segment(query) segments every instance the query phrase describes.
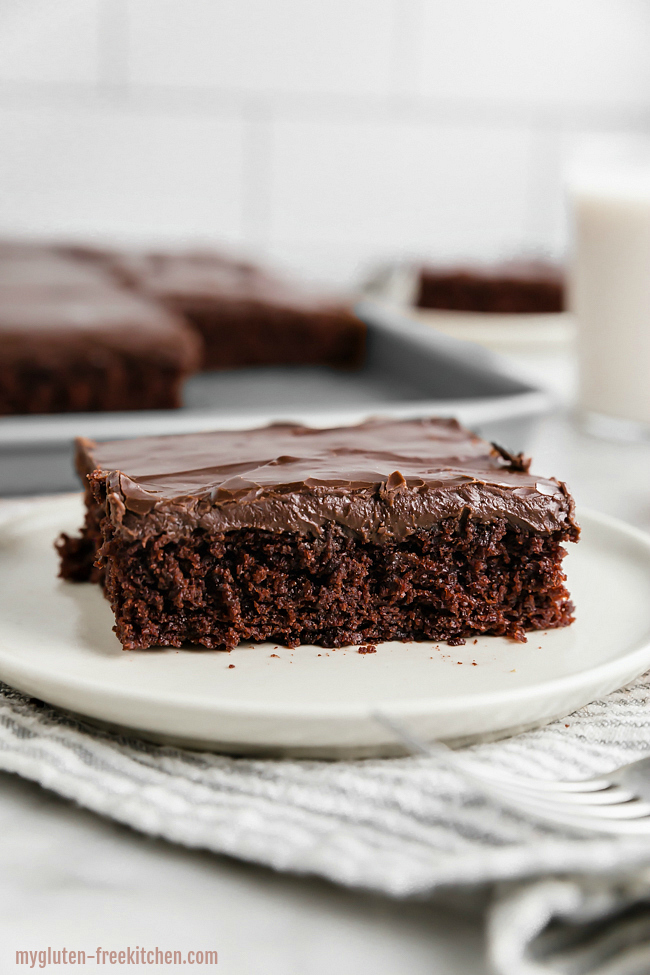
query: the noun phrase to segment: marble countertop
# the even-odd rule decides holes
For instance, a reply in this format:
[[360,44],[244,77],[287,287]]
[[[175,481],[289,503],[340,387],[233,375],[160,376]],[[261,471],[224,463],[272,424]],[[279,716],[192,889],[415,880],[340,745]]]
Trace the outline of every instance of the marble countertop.
[[[481,915],[448,910],[430,903],[401,903],[338,888],[318,880],[280,875],[251,865],[153,840],[77,807],[36,785],[0,772],[0,970],[14,969],[16,950],[38,950],[48,946],[87,950],[143,946],[184,950],[218,949],[218,970],[226,975],[361,975],[395,975],[481,975],[487,973]],[[601,442],[580,431],[566,410],[541,421],[528,446],[536,471],[555,475],[568,482],[579,503],[612,514],[650,532],[650,445]],[[131,966],[114,965],[110,971],[133,971]],[[21,502],[0,502],[5,509]],[[173,965],[160,970],[177,971]]]

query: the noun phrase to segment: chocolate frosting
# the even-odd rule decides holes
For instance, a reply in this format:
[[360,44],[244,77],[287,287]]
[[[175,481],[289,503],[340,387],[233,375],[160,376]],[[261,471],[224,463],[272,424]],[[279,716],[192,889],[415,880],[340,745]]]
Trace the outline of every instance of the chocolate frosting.
[[116,268],[119,277],[142,293],[164,302],[176,310],[188,312],[209,308],[216,303],[221,306],[224,302],[262,304],[270,307],[295,309],[309,312],[341,307],[341,300],[332,295],[324,296],[285,280],[251,264],[214,252],[189,251],[184,253],[155,253],[125,256]]
[[573,501],[564,483],[530,474],[527,461],[496,448],[462,428],[454,419],[372,420],[358,426],[322,430],[296,425],[278,425],[252,430],[137,439],[96,444],[86,440],[78,440],[78,465],[81,473],[96,472],[93,478],[105,482],[109,515],[118,535],[135,538],[164,533],[176,538],[197,527],[213,534],[244,528],[319,534],[325,525],[335,523],[354,536],[371,541],[401,537],[463,512],[483,522],[501,518],[523,529],[546,533],[558,530],[577,536]]
[[45,292],[5,292],[0,283],[0,354],[4,361],[25,359],[51,367],[62,354],[67,362],[74,358],[75,353],[100,354],[103,348],[133,355],[146,355],[151,361],[164,362],[188,370],[197,366],[200,350],[200,340],[181,319],[145,298],[111,287],[86,293],[56,294]]
[[35,250],[14,253],[0,250],[0,295],[4,301],[10,297],[27,293],[45,295],[86,294],[116,286],[110,275],[98,267],[71,260],[59,255]]

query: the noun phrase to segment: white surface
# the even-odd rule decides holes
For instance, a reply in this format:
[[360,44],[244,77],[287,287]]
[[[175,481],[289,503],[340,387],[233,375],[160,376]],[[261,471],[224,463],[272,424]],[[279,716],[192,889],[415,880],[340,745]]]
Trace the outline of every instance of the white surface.
[[95,719],[135,728],[148,734],[240,752],[272,752],[332,756],[349,753],[387,753],[394,749],[393,737],[369,716],[375,706],[405,719],[422,737],[455,739],[494,734],[563,715],[628,682],[650,665],[650,538],[606,518],[583,514],[583,537],[567,558],[569,587],[578,609],[576,623],[568,628],[530,634],[527,645],[493,637],[481,637],[458,649],[429,642],[380,644],[375,654],[359,654],[356,647],[333,650],[305,646],[292,651],[274,644],[242,644],[231,653],[200,650],[123,651],[112,631],[112,612],[97,587],[58,581],[53,543],[60,531],[74,532],[83,516],[79,497],[49,501],[27,515],[5,524],[0,533],[0,679],[30,694]]
[[93,241],[97,225],[103,228],[105,238],[195,240],[202,237],[228,239],[235,247],[242,235],[242,204],[246,127],[244,121],[227,112],[214,110],[209,119],[195,117],[190,113],[171,117],[164,107],[145,112],[123,110],[105,101],[101,106],[24,104],[0,105],[0,129],[7,144],[15,146],[17,151],[0,155],[0,232],[36,236],[75,236]]
[[342,240],[348,246],[365,246],[370,254],[400,255],[408,250],[425,253],[431,250],[463,254],[516,253],[526,246],[529,200],[528,163],[533,150],[532,130],[524,126],[477,126],[454,118],[429,125],[414,126],[409,119],[281,119],[274,127],[271,144],[270,242],[273,249],[289,246],[311,246],[320,241]]
[[0,79],[5,82],[72,82],[93,84],[98,78],[100,40],[98,28],[102,0],[74,0],[53,4],[45,0],[30,0],[30,4],[10,3],[3,4],[0,14]]
[[425,3],[421,34],[421,89],[431,96],[515,104],[556,109],[568,105],[576,107],[639,105],[645,101],[650,81],[650,67],[647,57],[647,7],[639,0],[545,0],[541,3],[518,0],[492,0],[483,4],[470,0],[431,0]]
[[578,323],[580,378],[579,398],[582,409],[622,419],[650,425],[650,274],[650,176],[647,167],[639,179],[639,172],[613,171],[601,175],[600,182],[576,183],[573,188],[574,219],[576,232],[575,255],[572,265],[572,295]]
[[258,92],[305,92],[386,95],[390,89],[394,9],[390,0],[332,0],[314,5],[292,0],[269,4],[267,0],[220,0],[185,0],[182,4],[157,0],[127,0],[127,42],[130,50],[131,78],[134,83],[212,87]]
[[[0,851],[3,866],[0,881],[0,971],[7,973],[15,971],[15,950],[48,946],[81,948],[91,955],[99,944],[106,949],[154,945],[184,951],[217,947],[219,966],[195,970],[230,975],[487,975],[487,965],[482,961],[483,937],[477,922],[424,903],[403,903],[345,890],[320,881],[293,877],[158,841],[87,812],[30,783],[11,775],[0,774]],[[173,975],[194,970],[174,965],[153,970]],[[106,965],[104,971],[131,974],[138,968]],[[101,971],[91,961],[83,972]]]
[[60,234],[102,233],[126,239],[194,237],[235,245],[333,283],[355,284],[376,261],[400,255],[493,260],[525,253],[562,255],[566,249],[561,172],[570,143],[597,133],[623,135],[644,130],[650,97],[647,56],[650,22],[645,0],[544,0],[462,1],[337,0],[331,3],[189,0],[57,0],[12,1],[0,8],[0,128],[4,134],[0,184],[0,233]]

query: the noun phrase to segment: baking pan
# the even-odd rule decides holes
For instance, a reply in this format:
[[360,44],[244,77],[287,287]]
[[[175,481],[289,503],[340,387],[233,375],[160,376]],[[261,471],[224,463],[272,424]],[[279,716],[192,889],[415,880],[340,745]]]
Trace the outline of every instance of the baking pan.
[[0,496],[75,490],[79,486],[72,465],[74,437],[81,435],[100,440],[149,435],[195,432],[219,428],[243,428],[279,420],[298,421],[320,426],[354,423],[373,415],[408,417],[433,415],[453,416],[483,436],[516,451],[524,449],[534,421],[553,407],[551,395],[519,379],[504,359],[485,349],[438,333],[430,327],[370,300],[361,302],[355,311],[369,326],[365,362],[359,371],[342,372],[322,367],[265,367],[198,374],[186,383],[183,408],[174,411],[41,415],[0,418]]

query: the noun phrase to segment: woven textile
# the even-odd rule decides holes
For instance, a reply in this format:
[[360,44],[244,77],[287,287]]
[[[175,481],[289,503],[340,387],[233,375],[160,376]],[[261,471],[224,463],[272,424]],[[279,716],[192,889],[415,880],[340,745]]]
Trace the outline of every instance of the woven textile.
[[[457,901],[473,888],[485,889],[490,949],[495,970],[512,975],[556,972],[619,975],[650,971],[650,839],[605,837],[568,832],[535,822],[485,797],[457,772],[427,758],[326,762],[236,758],[157,745],[104,732],[0,684],[0,767],[34,780],[68,798],[144,832],[193,847],[201,847],[286,871],[317,874],[344,885],[375,890],[396,897],[422,897],[454,890]],[[541,729],[500,742],[472,747],[471,754],[482,763],[539,777],[576,778],[599,774],[650,752],[650,676],[646,675],[628,688]]]

